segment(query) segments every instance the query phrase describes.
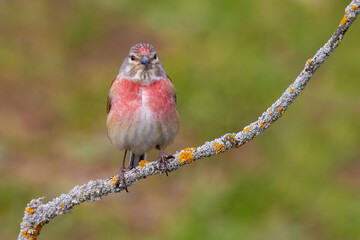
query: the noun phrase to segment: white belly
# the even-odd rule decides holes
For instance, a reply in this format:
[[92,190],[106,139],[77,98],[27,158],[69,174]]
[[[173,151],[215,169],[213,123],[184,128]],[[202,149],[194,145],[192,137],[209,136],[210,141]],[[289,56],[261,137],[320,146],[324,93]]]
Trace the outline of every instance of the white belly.
[[130,117],[122,119],[121,117],[114,117],[116,114],[112,111],[109,113],[107,122],[108,128],[108,135],[112,142],[118,149],[123,150],[127,149],[132,151],[137,155],[141,155],[153,148],[159,145],[163,149],[172,142],[178,130],[177,119],[177,113],[176,116],[176,120],[170,122],[166,119],[157,116],[146,106],[147,98],[144,94],[142,104]]

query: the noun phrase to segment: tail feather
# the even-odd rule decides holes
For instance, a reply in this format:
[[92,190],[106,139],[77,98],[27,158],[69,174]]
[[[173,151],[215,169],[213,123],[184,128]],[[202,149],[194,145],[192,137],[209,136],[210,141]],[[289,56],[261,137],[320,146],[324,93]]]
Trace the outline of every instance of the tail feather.
[[138,166],[141,160],[146,160],[146,156],[147,154],[145,153],[139,156],[134,154],[131,150],[130,153],[130,157],[129,168],[131,169]]

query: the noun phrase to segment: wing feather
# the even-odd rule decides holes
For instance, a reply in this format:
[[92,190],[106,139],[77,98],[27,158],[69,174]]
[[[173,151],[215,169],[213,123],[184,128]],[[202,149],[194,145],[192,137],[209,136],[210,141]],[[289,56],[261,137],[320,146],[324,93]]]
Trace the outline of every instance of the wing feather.
[[[109,94],[107,97],[107,113],[108,115],[111,109],[112,104],[112,100],[110,95],[110,91]],[[111,83],[110,86],[110,90],[112,86],[117,78],[116,76]]]
[[112,104],[111,99],[108,95],[107,98],[107,113],[108,115],[111,109]]
[[[176,92],[174,90],[174,94],[173,97],[175,101],[176,104],[177,102]],[[167,79],[171,84],[172,85],[173,85],[172,82],[171,78],[167,75]]]

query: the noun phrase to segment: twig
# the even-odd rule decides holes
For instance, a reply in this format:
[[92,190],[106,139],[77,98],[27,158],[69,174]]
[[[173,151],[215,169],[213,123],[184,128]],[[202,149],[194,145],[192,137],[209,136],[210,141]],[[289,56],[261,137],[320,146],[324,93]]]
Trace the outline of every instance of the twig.
[[[247,126],[237,133],[230,133],[223,136],[196,148],[186,148],[174,154],[174,159],[169,162],[168,166],[168,171],[174,171],[179,167],[202,158],[220,154],[232,148],[237,148],[248,142],[261,133],[282,116],[290,105],[301,92],[305,88],[306,84],[317,70],[341,42],[346,32],[358,15],[360,11],[360,0],[354,0],[345,8],[345,14],[336,31],[325,45],[311,58],[307,60],[304,68],[293,83],[289,86],[277,101],[273,104],[254,122]],[[111,178],[95,180],[79,186],[76,186],[67,193],[60,196],[45,204],[43,202],[43,197],[35,199],[28,203],[25,212],[20,228],[20,233],[17,239],[37,239],[42,227],[52,219],[59,215],[70,213],[72,208],[86,201],[88,202],[98,200],[111,193],[117,193],[123,190],[122,184],[118,187],[115,186],[116,176]],[[156,162],[149,163],[142,161],[139,166],[125,173],[126,183],[128,187],[137,181],[148,176],[165,173],[165,169],[158,167]]]

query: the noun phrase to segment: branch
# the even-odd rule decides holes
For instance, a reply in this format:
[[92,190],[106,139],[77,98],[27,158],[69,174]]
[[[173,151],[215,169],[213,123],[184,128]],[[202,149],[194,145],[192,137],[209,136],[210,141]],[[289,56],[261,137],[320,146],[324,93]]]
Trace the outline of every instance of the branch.
[[[254,122],[247,126],[237,133],[228,133],[223,136],[196,148],[186,148],[174,154],[175,158],[168,163],[168,170],[173,171],[186,164],[191,163],[202,158],[220,154],[230,149],[239,147],[248,142],[268,128],[273,123],[282,116],[290,105],[301,92],[315,72],[324,62],[341,42],[346,32],[352,24],[360,12],[360,0],[354,0],[346,7],[344,16],[335,32],[324,46],[320,48],[316,54],[311,58],[307,60],[304,68],[293,83],[288,87],[278,100],[274,103]],[[37,239],[42,227],[52,219],[59,215],[70,213],[72,208],[84,202],[89,202],[99,200],[103,197],[111,193],[117,193],[124,190],[122,184],[118,187],[115,186],[117,176],[111,178],[95,180],[79,186],[76,186],[67,193],[60,196],[45,204],[43,202],[43,197],[31,200],[27,205],[22,223],[20,225],[20,233],[17,239]],[[156,162],[152,162],[142,161],[139,166],[125,173],[126,184],[129,187],[137,181],[152,175],[165,173],[165,169],[158,166]]]

